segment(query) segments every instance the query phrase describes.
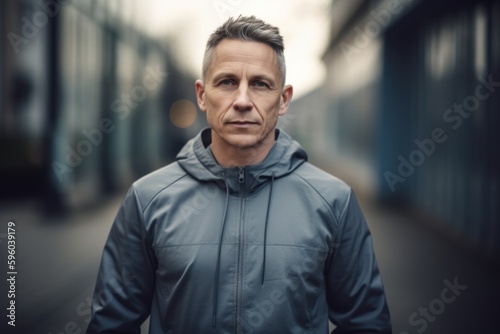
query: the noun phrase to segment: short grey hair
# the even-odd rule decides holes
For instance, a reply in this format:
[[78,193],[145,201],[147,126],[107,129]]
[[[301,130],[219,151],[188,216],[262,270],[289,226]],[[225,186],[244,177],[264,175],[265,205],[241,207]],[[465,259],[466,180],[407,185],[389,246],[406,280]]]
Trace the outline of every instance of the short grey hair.
[[211,34],[207,42],[203,60],[202,73],[202,77],[204,81],[209,66],[213,59],[213,53],[216,46],[224,39],[232,39],[236,40],[260,42],[269,45],[275,51],[276,55],[277,63],[281,77],[281,81],[282,87],[285,83],[286,75],[286,67],[284,53],[284,45],[283,38],[280,34],[278,28],[267,23],[253,16],[246,17],[240,15],[236,20],[231,17]]

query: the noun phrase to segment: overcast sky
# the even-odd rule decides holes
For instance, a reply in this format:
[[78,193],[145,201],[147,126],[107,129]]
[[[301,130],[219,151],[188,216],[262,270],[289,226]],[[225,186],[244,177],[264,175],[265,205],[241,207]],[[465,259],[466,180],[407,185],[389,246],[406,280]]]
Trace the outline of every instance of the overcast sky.
[[330,0],[314,0],[310,1],[300,0],[185,0],[178,1],[165,0],[144,0],[140,2],[133,2],[130,8],[131,18],[140,29],[156,37],[161,38],[169,37],[172,41],[172,48],[185,68],[196,76],[200,77],[202,56],[207,37],[230,16],[247,15],[254,15],[273,25],[278,26],[285,41],[285,55],[287,63],[287,83],[294,85],[294,98],[298,97],[317,87],[324,80],[325,70],[320,58],[326,48],[329,28],[328,20]]

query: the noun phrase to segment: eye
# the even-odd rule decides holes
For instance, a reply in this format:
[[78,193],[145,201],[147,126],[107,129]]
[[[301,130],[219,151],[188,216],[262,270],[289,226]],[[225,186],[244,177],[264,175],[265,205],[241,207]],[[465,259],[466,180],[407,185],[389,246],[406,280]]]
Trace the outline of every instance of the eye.
[[269,87],[269,86],[266,82],[262,81],[259,80],[259,81],[254,82],[253,85],[257,87],[264,88]]
[[232,84],[233,83],[232,80],[228,79],[223,79],[225,80],[222,80],[218,83],[223,86],[228,86]]

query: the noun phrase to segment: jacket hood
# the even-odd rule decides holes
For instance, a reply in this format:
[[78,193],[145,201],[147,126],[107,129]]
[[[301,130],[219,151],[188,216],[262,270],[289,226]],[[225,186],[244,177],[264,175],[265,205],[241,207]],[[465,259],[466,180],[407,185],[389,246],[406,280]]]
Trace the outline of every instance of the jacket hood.
[[307,155],[303,148],[285,132],[279,129],[275,129],[276,142],[264,160],[260,163],[255,165],[224,168],[218,165],[208,147],[211,143],[211,129],[207,128],[202,130],[199,134],[188,142],[185,145],[177,156],[177,161],[186,172],[194,178],[200,181],[219,181],[226,182],[232,192],[237,192],[241,186],[238,180],[243,170],[247,194],[255,191],[273,176],[277,178],[290,174],[292,172],[307,160]]

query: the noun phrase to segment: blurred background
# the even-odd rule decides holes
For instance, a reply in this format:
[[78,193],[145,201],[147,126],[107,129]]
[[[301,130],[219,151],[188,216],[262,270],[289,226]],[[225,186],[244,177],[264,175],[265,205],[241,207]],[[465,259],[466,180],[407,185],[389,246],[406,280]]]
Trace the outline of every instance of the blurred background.
[[[103,245],[123,194],[134,180],[172,161],[183,144],[207,124],[196,104],[193,81],[200,76],[203,51],[209,34],[230,16],[253,14],[278,27],[284,36],[288,81],[296,91],[289,112],[278,123],[306,148],[311,162],[346,181],[356,190],[371,229],[393,319],[394,333],[495,333],[500,288],[500,153],[500,1],[398,0],[320,0],[310,1],[186,0],[181,2],[165,0],[7,0],[0,3],[0,187],[1,310],[7,309],[7,222],[16,224],[16,327],[9,326],[2,311],[1,333],[84,333],[88,320],[89,306]],[[452,302],[443,299],[443,288],[456,294]]]

